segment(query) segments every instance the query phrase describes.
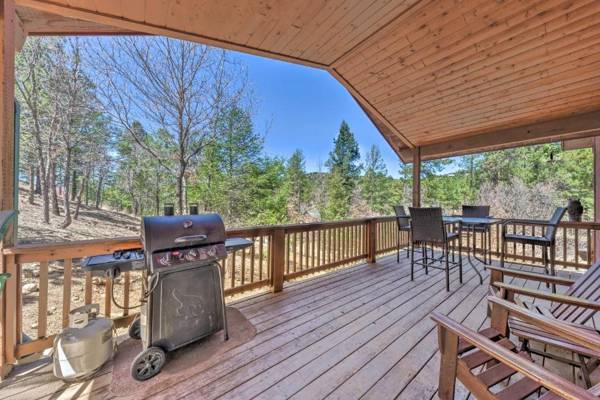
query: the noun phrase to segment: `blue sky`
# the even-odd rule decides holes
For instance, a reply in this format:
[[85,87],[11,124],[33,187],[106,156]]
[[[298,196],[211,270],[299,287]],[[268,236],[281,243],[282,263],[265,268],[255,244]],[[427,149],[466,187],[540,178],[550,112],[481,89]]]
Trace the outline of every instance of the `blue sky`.
[[255,128],[263,134],[268,126],[265,141],[265,149],[268,155],[288,157],[298,148],[302,150],[306,159],[307,171],[318,171],[319,163],[324,164],[327,159],[342,120],[347,121],[359,144],[362,158],[373,143],[379,147],[390,174],[397,177],[400,160],[344,87],[326,72],[321,70],[274,60],[238,53],[232,54],[247,66],[251,87],[258,99],[255,118]]

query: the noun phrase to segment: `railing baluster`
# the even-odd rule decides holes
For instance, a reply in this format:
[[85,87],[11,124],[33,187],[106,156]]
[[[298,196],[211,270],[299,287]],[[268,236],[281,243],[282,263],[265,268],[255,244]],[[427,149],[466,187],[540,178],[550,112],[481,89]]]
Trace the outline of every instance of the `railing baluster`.
[[576,228],[574,228],[574,238],[575,242],[574,246],[575,256],[575,263],[579,264],[579,230]]
[[245,266],[246,262],[246,249],[242,249],[241,252],[241,285],[244,285],[246,281],[246,270]]
[[71,307],[71,301],[72,269],[72,259],[64,259],[63,287],[63,293],[62,316],[62,327],[64,328],[68,326],[69,322],[69,314]]
[[259,239],[259,280],[262,280],[263,278],[263,242],[264,240],[262,234]]
[[253,242],[252,245],[250,249],[251,254],[250,255],[250,282],[253,283],[256,281],[255,278],[255,249],[256,245],[255,241],[255,237],[252,238]]
[[39,280],[38,313],[38,338],[43,338],[46,336],[47,328],[48,299],[48,273],[49,263],[46,261],[42,261],[39,266]]
[[111,318],[112,308],[112,299],[110,294],[112,291],[113,283],[113,279],[106,276],[105,281],[105,287],[104,308],[104,313],[107,318]]
[[91,272],[86,272],[85,275],[85,284],[84,301],[84,305],[88,305],[92,303],[92,279]]

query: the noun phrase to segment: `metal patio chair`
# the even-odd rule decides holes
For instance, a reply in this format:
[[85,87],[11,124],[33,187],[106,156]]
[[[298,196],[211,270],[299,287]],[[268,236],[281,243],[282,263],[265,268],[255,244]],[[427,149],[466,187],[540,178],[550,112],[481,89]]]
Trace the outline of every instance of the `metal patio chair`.
[[[509,219],[504,221],[502,225],[502,243],[501,260],[500,265],[504,268],[507,246],[508,243],[517,243],[542,247],[542,253],[545,272],[555,276],[555,247],[557,227],[565,213],[567,209],[562,207],[557,207],[552,216],[548,221],[523,219]],[[525,234],[511,233],[507,232],[507,224],[517,224],[543,227],[543,232],[542,236],[534,236]],[[553,290],[555,293],[555,287],[553,284]],[[548,251],[550,254],[548,257]]]
[[[428,274],[428,268],[444,269],[446,276],[446,290],[450,291],[450,281],[449,276],[450,268],[459,267],[459,281],[462,285],[462,243],[460,231],[460,224],[456,232],[449,232],[446,225],[443,220],[442,212],[442,208],[413,208],[409,208],[411,217],[411,280],[414,280],[414,265],[422,265],[425,269],[425,273]],[[428,244],[434,246],[438,246],[442,247],[442,253],[440,257],[436,258],[428,256],[426,248]],[[453,258],[450,262],[450,246],[454,241],[458,241],[458,263],[454,258],[454,251],[452,252]],[[422,247],[422,257],[415,260],[415,247]]]
[[[491,261],[491,230],[489,225],[479,225],[472,228],[474,233],[472,249],[474,255],[476,250],[476,241],[477,233],[480,233],[481,237],[481,242],[483,246],[483,257],[484,261],[489,260]],[[470,218],[486,218],[490,217],[490,205],[462,205],[462,216]],[[469,236],[467,236],[467,246],[469,246]]]
[[395,214],[397,223],[398,232],[397,239],[397,261],[399,264],[400,256],[400,237],[402,232],[406,232],[408,236],[408,245],[406,249],[406,258],[410,258],[410,216],[406,212],[404,206],[400,205],[393,206]]

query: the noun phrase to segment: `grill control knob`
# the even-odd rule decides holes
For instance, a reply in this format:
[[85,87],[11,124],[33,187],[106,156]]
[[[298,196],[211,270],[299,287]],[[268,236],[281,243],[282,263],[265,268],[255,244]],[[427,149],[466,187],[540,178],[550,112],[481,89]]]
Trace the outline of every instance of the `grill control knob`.
[[189,261],[193,261],[196,259],[197,255],[197,254],[196,250],[192,249],[190,250],[189,250],[185,256],[185,260]]

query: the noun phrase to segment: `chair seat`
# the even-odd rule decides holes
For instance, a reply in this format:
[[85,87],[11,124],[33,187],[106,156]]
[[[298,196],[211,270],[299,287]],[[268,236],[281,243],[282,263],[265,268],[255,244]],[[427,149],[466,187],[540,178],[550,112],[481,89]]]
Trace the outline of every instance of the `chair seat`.
[[544,237],[533,236],[514,234],[506,234],[504,237],[505,241],[510,242],[514,242],[526,244],[539,245],[546,246],[551,245],[551,240]]
[[447,240],[449,241],[454,240],[459,238],[459,233],[457,232],[448,232],[447,235]]

